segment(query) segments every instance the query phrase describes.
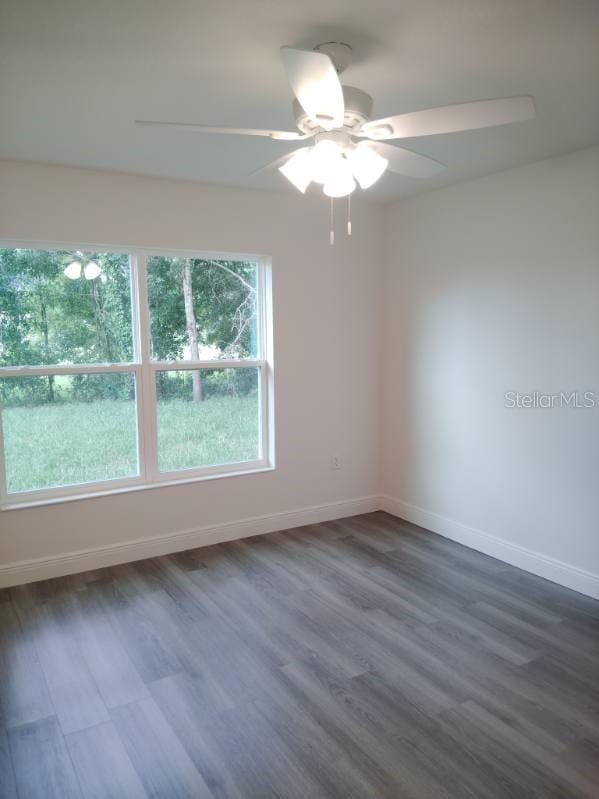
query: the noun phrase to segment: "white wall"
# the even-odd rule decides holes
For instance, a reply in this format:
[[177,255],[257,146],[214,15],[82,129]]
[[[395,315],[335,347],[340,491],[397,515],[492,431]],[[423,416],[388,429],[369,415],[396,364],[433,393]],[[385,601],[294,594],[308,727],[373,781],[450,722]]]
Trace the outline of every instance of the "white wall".
[[[329,247],[326,203],[319,197],[258,192],[66,168],[0,162],[0,237],[266,253],[273,258],[275,323],[277,470],[273,472],[0,513],[0,584],[84,568],[91,562],[68,554],[96,547],[110,549],[94,558],[106,562],[152,554],[157,548],[127,542],[215,525],[215,539],[376,507],[381,488],[386,509],[489,553],[599,597],[599,409],[511,410],[504,408],[504,391],[599,391],[599,147],[411,198],[388,208],[355,202],[354,236]],[[163,550],[196,544],[193,535],[164,541]],[[343,469],[330,471],[330,456],[341,456]],[[251,518],[273,514],[270,521],[254,522]],[[65,556],[55,567],[44,560]],[[317,506],[311,515],[293,511]],[[44,564],[21,565],[40,558]]]
[[503,393],[510,390],[551,392],[599,390],[599,148],[593,148],[414,197],[386,209],[387,240],[385,256],[382,409],[383,448],[382,475],[388,509],[523,566],[599,595],[599,409],[506,410]]
[[[308,197],[205,186],[190,183],[49,166],[0,162],[0,238],[66,241],[260,253],[272,256],[273,270],[277,469],[271,473],[243,476],[0,513],[0,567],[32,559],[44,559],[94,547],[107,547],[138,539],[378,494],[379,274],[382,236],[380,207],[370,203],[354,203],[353,237],[348,241],[339,228],[336,246],[328,243],[328,203],[320,196]],[[6,582],[23,577],[22,569],[4,569]],[[340,456],[342,469],[332,472],[329,459]],[[36,569],[31,576],[53,572]],[[294,519],[282,516],[280,526]],[[131,555],[124,549],[122,560]]]

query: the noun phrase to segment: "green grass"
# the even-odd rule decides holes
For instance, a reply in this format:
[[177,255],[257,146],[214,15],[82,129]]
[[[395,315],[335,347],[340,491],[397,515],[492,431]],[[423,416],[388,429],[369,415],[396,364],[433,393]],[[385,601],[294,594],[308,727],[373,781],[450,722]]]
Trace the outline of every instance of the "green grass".
[[[11,492],[96,481],[137,474],[136,424],[135,405],[132,401],[99,400],[90,403],[72,402],[62,404],[5,408],[2,415],[8,490]],[[158,403],[158,427],[159,469],[163,471],[252,460],[258,458],[258,402],[256,396],[210,398],[199,404],[175,399]]]
[[238,462],[257,459],[259,454],[258,429],[258,396],[215,398],[198,403],[181,400],[159,401],[158,406],[158,439],[159,467],[161,471]]

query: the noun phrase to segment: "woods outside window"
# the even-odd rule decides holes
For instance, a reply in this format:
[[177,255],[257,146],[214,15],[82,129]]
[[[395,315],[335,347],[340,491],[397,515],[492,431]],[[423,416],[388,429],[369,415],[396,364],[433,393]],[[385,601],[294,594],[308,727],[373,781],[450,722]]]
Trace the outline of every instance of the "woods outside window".
[[267,258],[240,255],[110,250],[106,248],[5,247],[0,249],[0,496],[3,507],[265,469],[272,467],[272,371],[269,274]]

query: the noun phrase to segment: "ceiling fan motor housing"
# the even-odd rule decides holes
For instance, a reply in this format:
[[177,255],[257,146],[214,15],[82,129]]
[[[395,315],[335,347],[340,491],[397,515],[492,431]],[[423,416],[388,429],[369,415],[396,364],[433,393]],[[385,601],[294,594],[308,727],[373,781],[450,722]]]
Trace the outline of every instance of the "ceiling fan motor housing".
[[[372,113],[373,101],[370,95],[357,88],[349,86],[343,86],[343,91],[345,110],[343,128],[349,131],[356,131],[369,120]],[[298,100],[294,99],[293,108],[296,124],[299,130],[305,133],[314,133],[320,129],[318,123],[308,117]]]
[[315,46],[314,50],[328,56],[331,60],[336,70],[337,74],[341,74],[351,64],[353,52],[351,46],[345,43],[335,41],[331,41]]

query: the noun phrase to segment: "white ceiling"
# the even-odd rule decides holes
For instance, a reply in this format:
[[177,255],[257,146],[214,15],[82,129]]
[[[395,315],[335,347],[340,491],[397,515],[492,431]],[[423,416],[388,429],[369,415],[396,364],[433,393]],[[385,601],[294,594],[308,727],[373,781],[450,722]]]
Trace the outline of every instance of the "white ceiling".
[[377,200],[388,200],[587,146],[599,142],[599,0],[265,0],[0,0],[0,157],[83,166],[257,188],[287,190],[286,181],[277,173],[251,177],[252,171],[294,147],[290,143],[134,127],[134,118],[168,118],[220,125],[293,129],[292,100],[277,51],[282,44],[308,47],[336,38],[354,47],[354,62],[343,75],[343,83],[360,87],[375,98],[375,117],[470,100],[529,94],[536,100],[537,120],[495,129],[404,141],[406,146],[449,165],[442,177],[423,181],[388,174],[368,193]]

